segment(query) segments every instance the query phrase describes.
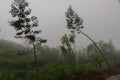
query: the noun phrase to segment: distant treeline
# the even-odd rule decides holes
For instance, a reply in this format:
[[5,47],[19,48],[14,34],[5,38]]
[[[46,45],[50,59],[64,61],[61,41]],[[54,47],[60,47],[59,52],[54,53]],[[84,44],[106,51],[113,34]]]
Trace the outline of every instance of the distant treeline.
[[[95,48],[93,44],[89,44],[86,48],[82,48],[78,50],[74,51],[74,54],[71,55],[75,58],[70,57],[72,56],[70,55],[65,55],[67,56],[66,60],[65,57],[60,48],[61,47],[53,48],[45,45],[41,47],[42,46],[38,43],[36,46],[37,56],[38,62],[41,67],[49,65],[67,64],[90,64],[98,68],[102,65],[104,65],[104,62],[101,56],[97,54],[97,49]],[[32,51],[30,47],[26,47],[20,46],[17,44],[12,43],[10,44],[9,42],[8,46],[9,48],[4,50],[4,46],[2,47],[0,47],[0,66],[1,64],[0,68],[3,69],[29,69],[34,68],[34,59]],[[116,65],[120,63],[120,51],[115,49],[115,48],[111,40],[109,42],[105,42],[101,40],[102,41],[97,42],[98,45],[104,54],[104,55],[111,65],[111,66]],[[7,45],[7,42],[4,44],[2,45]],[[11,49],[9,46],[13,46],[12,47]],[[9,52],[5,51],[8,50]],[[12,53],[9,53],[10,52]]]

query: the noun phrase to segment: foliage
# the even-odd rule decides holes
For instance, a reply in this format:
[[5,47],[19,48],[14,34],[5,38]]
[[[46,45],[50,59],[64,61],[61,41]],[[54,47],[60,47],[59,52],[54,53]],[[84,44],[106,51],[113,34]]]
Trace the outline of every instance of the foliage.
[[74,52],[75,42],[75,37],[76,37],[74,33],[71,33],[71,35],[70,33],[68,37],[66,33],[61,39],[62,46],[60,46],[62,53],[64,57],[64,61],[67,63],[74,62],[75,60]]
[[[33,48],[34,58],[35,58],[36,72],[37,72],[36,75],[37,75],[39,74],[38,69],[38,64],[36,52],[35,46],[37,42],[44,43],[47,41],[42,39],[43,38],[37,37],[37,34],[41,33],[41,30],[38,29],[39,23],[38,25],[38,20],[36,16],[29,17],[31,13],[31,9],[27,7],[29,6],[27,1],[25,0],[13,0],[15,1],[11,4],[11,8],[10,12],[12,16],[13,17],[18,19],[16,20],[12,20],[10,23],[10,25],[14,27],[16,31],[16,36],[14,37],[19,38],[21,38],[26,39],[31,45],[32,43]],[[39,79],[39,76],[37,76],[37,79]]]
[[3,70],[1,71],[0,72],[0,80],[34,80],[35,73],[32,71],[9,71]]
[[98,54],[99,52],[108,66],[109,68],[110,66],[110,65],[105,57],[102,52],[93,39],[83,32],[80,30],[84,28],[83,23],[83,19],[80,17],[78,15],[72,8],[71,6],[70,6],[67,11],[66,13],[66,17],[67,27],[70,31],[71,30],[72,33],[78,32],[76,33],[80,34],[81,33],[82,34],[86,37],[93,43],[96,48],[98,52]]
[[96,54],[92,54],[94,55],[90,55],[89,59],[90,57],[90,62],[98,69],[102,69],[102,64],[104,60],[103,59],[101,56],[102,55]]
[[[49,66],[41,68],[40,73],[39,75],[41,80],[62,80],[63,77],[74,74],[75,73],[79,73],[83,74],[91,70],[92,70],[94,69],[90,66],[86,65],[80,65],[82,66],[78,65],[51,65],[53,66]],[[36,80],[34,79],[35,75],[35,72],[33,71],[20,70],[14,71],[15,70],[10,71],[12,70],[7,71],[5,70],[1,70],[0,73],[0,80]]]
[[[110,63],[112,64],[110,65],[114,64],[115,58],[115,48],[111,40],[108,42],[108,43],[101,40],[98,42],[97,43],[97,44],[100,48],[104,54],[103,54],[109,62]],[[97,53],[97,49],[95,47],[94,49],[94,44],[89,44],[87,47],[87,53],[90,55],[96,54]]]
[[67,11],[66,13],[66,17],[67,27],[69,30],[72,30],[70,31],[74,33],[76,30],[79,34],[81,31],[80,30],[84,28],[83,23],[83,19],[80,17],[78,15],[72,8],[71,6],[70,6]]
[[16,36],[14,37],[19,38],[23,38],[29,40],[29,43],[33,43],[32,44],[36,42],[36,41],[45,42],[47,41],[42,39],[35,36],[40,33],[41,33],[41,29],[40,31],[37,27],[39,26],[37,17],[35,16],[29,17],[31,13],[31,9],[26,7],[30,6],[29,5],[27,1],[23,0],[13,0],[15,1],[11,4],[11,8],[10,12],[13,18],[14,17],[18,19],[16,20],[10,21],[10,25],[14,27],[16,31]]
[[[73,61],[74,63],[75,59],[73,58],[75,58],[74,53],[75,43],[76,33],[75,35],[75,30],[77,30],[77,31],[83,28],[84,27],[80,25],[82,25],[82,21],[83,21],[77,14],[76,12],[75,14],[75,10],[74,12],[71,6],[70,6],[65,14],[66,17],[67,27],[70,31],[69,35],[65,34],[61,39],[62,46],[61,47],[62,52],[64,56],[64,59],[67,59],[64,61],[69,62]],[[78,33],[80,33],[79,31]],[[74,60],[71,60],[72,59]]]

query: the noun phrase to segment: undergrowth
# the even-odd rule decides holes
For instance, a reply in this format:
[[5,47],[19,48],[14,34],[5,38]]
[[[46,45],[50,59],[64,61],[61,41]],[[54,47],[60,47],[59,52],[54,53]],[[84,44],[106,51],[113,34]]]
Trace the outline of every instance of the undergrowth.
[[[87,65],[76,65],[73,64],[69,65],[51,65],[44,67],[40,68],[39,75],[40,80],[62,80],[63,77],[74,74],[74,73],[78,73],[83,74],[91,70],[93,70],[93,68],[91,66]],[[35,80],[35,74],[36,74],[34,70],[14,70],[16,71],[12,70],[0,70],[0,80]]]

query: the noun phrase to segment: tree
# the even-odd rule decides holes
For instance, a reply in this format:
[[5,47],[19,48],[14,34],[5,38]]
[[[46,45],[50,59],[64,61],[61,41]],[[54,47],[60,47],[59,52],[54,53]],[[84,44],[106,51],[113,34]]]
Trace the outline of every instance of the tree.
[[41,44],[47,41],[39,37],[37,37],[37,34],[41,33],[41,30],[38,29],[38,25],[39,26],[37,17],[35,16],[30,17],[31,11],[31,9],[27,7],[29,6],[29,5],[27,1],[25,0],[14,0],[14,1],[11,5],[10,15],[11,13],[12,17],[16,19],[17,20],[13,20],[9,22],[11,26],[13,26],[16,31],[15,39],[16,38],[24,39],[28,42],[30,43],[28,44],[31,44],[33,48],[34,57],[35,59],[36,68],[37,76],[39,72],[38,69],[39,71],[38,67],[38,63],[36,53],[36,46],[35,46],[38,41],[40,44]]
[[73,64],[75,60],[74,51],[73,50],[75,46],[75,37],[76,37],[74,33],[72,33],[68,35],[66,34],[61,38],[61,42],[62,44],[61,49],[64,57],[64,61],[67,63],[69,63],[73,62]]
[[110,41],[108,42],[107,43],[101,40],[100,40],[98,44],[103,52],[106,53],[110,54],[114,54],[115,52],[115,48],[112,42],[112,40],[108,40]]
[[93,65],[96,65],[94,66],[98,69],[102,69],[103,58],[102,58],[100,54],[95,53],[95,54],[90,55],[89,58],[91,59],[89,59]]
[[67,27],[72,33],[76,33],[80,34],[81,33],[82,34],[90,40],[94,45],[97,49],[98,53],[100,53],[104,60],[108,66],[109,68],[110,65],[105,57],[102,52],[93,39],[88,36],[88,35],[81,31],[83,30],[80,30],[84,28],[83,23],[83,19],[80,17],[78,15],[72,8],[71,6],[70,6],[65,14],[67,15],[65,15],[66,17]]
[[[105,42],[101,40],[98,42],[95,43],[100,47],[100,48],[104,54],[103,54],[107,59],[109,62],[110,64],[110,62],[113,63],[115,62],[116,61],[115,58],[115,48],[112,42],[112,40],[108,41],[110,42]],[[89,44],[87,47],[87,53],[90,55],[96,54],[97,53],[97,49],[95,47],[94,49],[94,44],[92,43],[93,44]],[[113,61],[114,61],[114,62],[113,62]]]

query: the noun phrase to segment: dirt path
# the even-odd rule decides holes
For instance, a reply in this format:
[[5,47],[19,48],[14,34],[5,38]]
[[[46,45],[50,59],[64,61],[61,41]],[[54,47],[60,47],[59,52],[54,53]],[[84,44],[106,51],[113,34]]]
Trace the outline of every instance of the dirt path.
[[120,80],[120,75],[115,75],[117,76],[112,76],[105,80]]

